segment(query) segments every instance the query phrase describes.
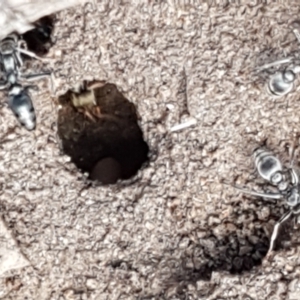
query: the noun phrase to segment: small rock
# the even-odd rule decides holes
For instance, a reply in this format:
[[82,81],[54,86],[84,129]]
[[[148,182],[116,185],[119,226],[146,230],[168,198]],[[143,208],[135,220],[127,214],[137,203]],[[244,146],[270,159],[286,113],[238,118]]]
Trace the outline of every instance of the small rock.
[[104,158],[97,162],[97,163],[94,167],[90,175],[90,179],[99,181],[104,184],[112,184],[116,183],[117,180],[121,178],[121,166],[119,162],[113,158],[109,157],[105,158]]
[[89,278],[88,280],[87,278],[86,284],[87,288],[91,290],[95,290],[97,287],[97,283],[96,279]]

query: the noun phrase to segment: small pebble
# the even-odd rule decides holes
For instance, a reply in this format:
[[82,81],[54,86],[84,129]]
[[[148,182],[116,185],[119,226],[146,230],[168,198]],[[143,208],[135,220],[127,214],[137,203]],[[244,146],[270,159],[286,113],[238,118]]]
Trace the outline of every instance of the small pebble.
[[94,167],[90,175],[90,179],[92,180],[96,180],[104,184],[113,184],[117,182],[117,180],[121,178],[121,166],[119,162],[113,158],[111,157],[108,157],[101,159]]

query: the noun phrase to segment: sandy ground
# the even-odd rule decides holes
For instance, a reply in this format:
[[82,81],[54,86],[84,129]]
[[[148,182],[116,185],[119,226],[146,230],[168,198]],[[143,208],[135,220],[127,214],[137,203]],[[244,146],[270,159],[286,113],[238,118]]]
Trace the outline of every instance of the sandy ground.
[[[266,94],[262,79],[254,74],[253,69],[265,61],[271,61],[298,50],[298,45],[289,25],[299,17],[299,5],[294,1],[264,5],[231,4],[225,7],[205,4],[197,7],[147,1],[143,4],[111,4],[107,1],[101,1],[94,12],[91,6],[75,8],[58,14],[53,35],[55,43],[47,57],[55,58],[56,77],[60,79],[56,93],[60,94],[84,79],[99,79],[114,83],[136,106],[141,118],[140,125],[150,149],[150,162],[130,181],[107,187],[92,187],[85,190],[81,176],[66,156],[60,155],[56,138],[56,109],[49,92],[47,81],[39,82],[40,90],[32,93],[38,117],[38,127],[32,134],[19,127],[5,104],[4,93],[0,115],[1,133],[0,164],[1,206],[0,295],[1,299],[257,299],[298,299],[300,288],[299,229],[288,226],[280,239],[282,242],[272,261],[260,263],[266,251],[274,224],[286,209],[282,202],[268,203],[256,198],[243,196],[230,187],[220,183],[225,181],[258,189],[267,187],[254,171],[251,154],[254,147],[264,142],[287,164],[289,148],[299,130],[299,115],[298,86],[286,97],[274,99]],[[181,131],[171,132],[172,126],[191,119],[196,121],[195,125]]]

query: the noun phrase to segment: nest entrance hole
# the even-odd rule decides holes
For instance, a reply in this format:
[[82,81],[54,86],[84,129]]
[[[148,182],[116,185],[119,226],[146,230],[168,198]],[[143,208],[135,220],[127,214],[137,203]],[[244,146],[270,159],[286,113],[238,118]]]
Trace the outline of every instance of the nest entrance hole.
[[[25,41],[27,46],[28,50],[36,54],[36,55],[43,56],[47,54],[53,43],[52,38],[51,38],[54,27],[54,18],[51,16],[47,16],[40,19],[34,23],[34,28],[28,31],[22,35],[23,40]],[[25,59],[28,59],[28,56],[24,56]]]
[[104,184],[111,184],[115,183],[120,179],[128,179],[135,175],[141,167],[148,159],[149,147],[143,138],[143,134],[138,124],[138,117],[135,106],[119,92],[117,88],[114,84],[97,82],[90,83],[84,82],[78,90],[70,90],[65,94],[59,97],[58,101],[60,105],[58,117],[58,135],[61,141],[62,150],[66,155],[70,156],[72,161],[81,171],[89,173],[89,179],[98,181]]

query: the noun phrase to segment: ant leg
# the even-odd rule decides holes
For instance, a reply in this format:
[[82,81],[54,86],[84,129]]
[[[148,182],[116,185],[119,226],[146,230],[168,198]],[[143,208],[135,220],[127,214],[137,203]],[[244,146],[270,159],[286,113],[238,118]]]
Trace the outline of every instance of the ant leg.
[[85,110],[84,113],[85,116],[93,122],[96,123],[96,120],[91,112],[87,110]]
[[275,241],[278,235],[278,233],[280,226],[290,218],[294,211],[290,210],[281,217],[279,221],[275,224],[271,238],[270,243],[269,249],[267,254],[266,256],[267,258],[270,257],[273,251]]
[[293,167],[296,154],[296,145],[298,144],[297,140],[299,139],[299,136],[297,135],[294,140],[290,148],[290,165],[289,172],[290,170],[291,179],[293,186],[295,186],[299,184],[299,177],[297,173]]
[[93,110],[94,115],[98,118],[101,118],[101,108],[99,106],[95,106]]
[[293,166],[296,154],[296,149],[299,144],[299,139],[300,135],[298,134],[296,134],[293,139],[291,144],[289,148],[290,164],[290,168],[293,168]]
[[300,36],[299,29],[298,31],[299,26],[293,26],[294,28],[293,27],[293,32],[299,43],[300,43]]
[[95,80],[95,81],[89,83],[87,88],[90,90],[93,90],[94,89],[103,87],[107,82],[106,81],[102,81],[98,80],[100,81]]
[[85,117],[90,120],[94,123],[96,123],[96,119],[93,116],[91,112],[84,108],[80,107],[78,108],[77,109],[78,112],[83,114],[84,116]]
[[26,85],[28,86],[24,86],[24,89],[28,90],[31,89],[35,91],[39,91],[39,87],[36,85]]
[[291,179],[293,186],[297,186],[299,183],[299,177],[297,173],[294,168],[292,168],[290,169]]
[[16,61],[17,61],[17,65],[18,67],[22,67],[23,65],[23,61],[19,52],[15,51],[17,52],[13,52],[15,53],[13,54]]
[[294,57],[290,57],[282,59],[272,62],[273,63],[270,63],[266,64],[257,68],[256,70],[259,72],[263,70],[268,69],[275,66],[283,64],[286,64],[292,62],[293,58]]
[[57,85],[56,80],[54,76],[54,73],[50,71],[44,71],[46,72],[34,74],[22,75],[20,77],[25,79],[28,81],[33,81],[41,79],[46,77],[50,77],[50,81],[49,88],[51,95],[53,98],[55,95],[56,87]]
[[47,72],[33,74],[23,75],[20,76],[20,77],[25,79],[29,81],[32,81],[39,80],[39,79],[51,76],[52,72],[48,71],[45,71]]
[[57,87],[57,81],[54,76],[54,74],[55,73],[51,72],[50,77],[50,89],[49,87],[51,94],[52,98],[53,97],[55,96],[55,92]]
[[7,81],[0,81],[0,90],[4,90],[4,89],[8,88],[9,84]]
[[46,63],[50,62],[52,61],[48,58],[43,58],[38,56],[34,53],[30,51],[20,48],[16,48],[19,52],[24,54],[28,56],[36,59]]
[[275,199],[277,200],[282,199],[282,195],[279,193],[265,193],[253,191],[244,189],[236,186],[231,186],[234,188],[243,193],[250,195],[264,198]]

